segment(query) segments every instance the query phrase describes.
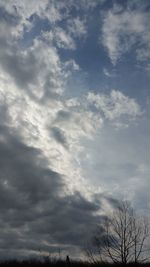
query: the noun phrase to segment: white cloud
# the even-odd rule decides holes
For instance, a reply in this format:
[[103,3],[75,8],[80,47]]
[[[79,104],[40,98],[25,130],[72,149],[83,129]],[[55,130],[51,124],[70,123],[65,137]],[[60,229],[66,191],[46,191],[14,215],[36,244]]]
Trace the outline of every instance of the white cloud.
[[85,38],[87,33],[86,26],[85,27],[86,22],[84,21],[83,21],[77,17],[77,18],[72,19],[68,19],[66,25],[66,29],[64,29],[58,26],[56,26],[52,29],[49,31],[47,31],[43,32],[43,36],[45,40],[47,40],[51,45],[52,43],[58,48],[69,49],[74,50],[77,48],[76,43],[76,39],[79,38]]
[[75,42],[72,37],[61,28],[59,27],[57,27],[54,32],[54,39],[58,48],[71,49],[73,49],[73,51],[76,47]]
[[[87,12],[92,9],[98,4],[95,0],[91,3],[83,0],[78,2],[75,2],[71,0],[67,1],[66,0],[60,1],[46,0],[42,1],[38,0],[28,0],[25,2],[17,0],[14,1],[10,0],[9,3],[3,0],[1,0],[0,6],[5,9],[5,10],[10,16],[15,17],[20,22],[16,24],[14,30],[14,35],[19,38],[23,38],[24,30],[29,32],[34,25],[35,22],[34,17],[35,15],[39,17],[39,19],[44,20],[48,20],[54,33],[56,41],[58,41],[58,46],[65,48],[75,49],[75,45],[73,37],[81,37],[86,35],[86,20],[75,16],[73,19],[70,13],[73,8],[77,9],[75,10],[82,9]],[[67,32],[59,26],[58,27],[57,23],[63,20],[68,28]]]
[[46,0],[42,1],[38,0],[27,0],[26,2],[17,0],[13,1],[14,0],[10,0],[9,3],[3,0],[2,0],[0,4],[2,6],[11,14],[15,14],[14,13],[18,14],[21,18],[21,22],[22,24],[26,24],[28,19],[33,15],[37,14],[36,15],[42,18],[48,18],[50,22],[55,22],[60,20],[61,18],[61,16],[59,10],[59,4],[56,4],[52,1]]
[[96,108],[104,113],[104,117],[110,120],[114,120],[124,115],[127,116],[129,120],[135,118],[141,114],[141,110],[139,105],[138,104],[134,99],[130,99],[130,98],[126,96],[122,93],[120,91],[112,90],[110,94],[111,95],[99,94],[89,93],[87,98],[89,102],[89,103],[94,104],[94,105]]
[[86,25],[86,21],[84,20],[82,20],[78,17],[75,18],[70,20],[68,20],[68,29],[71,34],[75,37],[85,37],[87,33]]
[[60,95],[63,90],[63,77],[62,79],[63,71],[63,66],[60,61],[59,57],[55,48],[51,46],[51,47],[47,45],[41,41],[35,40],[32,46],[25,50],[19,50],[19,46],[10,45],[0,48],[1,69],[7,73],[16,83],[21,90],[25,90],[32,96],[38,99],[46,99],[46,95],[50,94],[55,95]]
[[117,75],[113,72],[115,71],[110,71],[106,68],[104,68],[103,71],[104,75],[111,78],[111,77],[115,77]]
[[138,60],[148,60],[150,56],[149,49],[150,38],[149,29],[148,24],[149,26],[149,14],[143,11],[139,10],[124,10],[120,12],[114,8],[110,10],[105,14],[103,23],[102,34],[102,42],[104,46],[107,50],[110,58],[113,64],[115,65],[122,55],[131,50],[134,45],[136,45],[135,52]]

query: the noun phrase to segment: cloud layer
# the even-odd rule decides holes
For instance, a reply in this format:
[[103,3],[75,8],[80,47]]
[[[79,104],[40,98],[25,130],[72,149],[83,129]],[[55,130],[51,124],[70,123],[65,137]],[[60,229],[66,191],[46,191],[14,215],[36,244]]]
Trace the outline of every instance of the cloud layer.
[[[125,179],[130,183],[130,193],[128,197],[134,200],[140,209],[147,209],[150,201],[148,196],[147,185],[149,171],[148,152],[149,144],[145,142],[141,157],[137,155],[137,146],[144,138],[148,136],[149,130],[146,126],[146,119],[143,106],[137,99],[116,86],[105,89],[94,83],[95,89],[87,86],[90,75],[84,68],[84,62],[92,49],[88,45],[92,47],[91,36],[95,24],[94,17],[98,10],[105,9],[97,27],[102,21],[101,28],[103,49],[107,50],[108,56],[114,65],[121,59],[122,55],[130,50],[135,43],[140,42],[136,49],[136,57],[139,62],[148,61],[149,37],[147,31],[149,14],[142,10],[132,11],[133,7],[125,11],[118,5],[114,5],[108,10],[106,1],[64,1],[38,1],[32,0],[25,2],[16,0],[7,2],[2,0],[0,4],[0,163],[1,170],[0,177],[0,224],[2,231],[0,239],[0,257],[20,257],[40,254],[39,250],[43,253],[57,253],[60,248],[64,256],[67,252],[74,256],[81,254],[81,250],[90,237],[97,223],[102,221],[108,206],[114,204],[113,196],[123,195],[127,190]],[[101,79],[103,74],[109,79],[114,79],[118,75],[109,75],[105,63],[102,68]],[[96,40],[98,48],[100,45],[98,29]],[[82,58],[83,49],[87,49],[88,53]],[[146,131],[145,135],[141,130],[141,124]],[[100,51],[100,55],[105,54],[105,50]],[[136,137],[133,141],[131,137],[133,133]],[[140,195],[138,203],[136,194]],[[144,183],[140,182],[143,176]],[[140,135],[135,135],[137,130]],[[131,25],[131,15],[133,18]],[[147,202],[147,206],[142,203]]]

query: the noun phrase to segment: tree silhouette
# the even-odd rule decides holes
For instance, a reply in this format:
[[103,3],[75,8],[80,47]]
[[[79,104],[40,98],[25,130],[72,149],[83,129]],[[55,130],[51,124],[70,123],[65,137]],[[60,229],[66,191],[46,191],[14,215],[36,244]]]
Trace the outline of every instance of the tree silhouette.
[[[99,255],[100,260],[104,259],[106,261],[111,261],[115,263],[121,263],[126,264],[130,262],[136,263],[145,261],[149,259],[148,254],[149,249],[148,247],[149,227],[148,220],[144,217],[139,217],[135,212],[130,203],[125,201],[126,202],[121,202],[114,212],[110,216],[106,218],[103,226],[103,230],[101,232],[102,226],[98,227],[98,229],[94,238],[94,244],[96,248]],[[93,256],[93,252],[91,255]]]

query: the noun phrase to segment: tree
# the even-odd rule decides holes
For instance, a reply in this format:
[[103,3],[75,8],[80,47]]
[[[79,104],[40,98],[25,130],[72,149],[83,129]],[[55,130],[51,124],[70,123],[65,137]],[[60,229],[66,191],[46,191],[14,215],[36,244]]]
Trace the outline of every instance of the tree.
[[125,201],[120,203],[119,205],[111,215],[111,216],[107,217],[103,226],[103,232],[101,231],[102,227],[101,225],[94,238],[94,244],[101,259],[107,260],[111,261],[115,263],[121,263],[126,264],[130,262],[136,263],[141,262],[148,260],[147,254],[149,250],[147,241],[149,236],[149,229],[148,220],[144,217],[139,217],[131,206],[130,203]]

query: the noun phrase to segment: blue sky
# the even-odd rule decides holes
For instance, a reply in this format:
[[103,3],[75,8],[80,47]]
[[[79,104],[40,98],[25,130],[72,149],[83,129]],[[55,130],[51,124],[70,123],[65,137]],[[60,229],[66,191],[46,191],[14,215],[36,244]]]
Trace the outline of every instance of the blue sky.
[[0,205],[1,213],[0,226],[3,230],[0,243],[0,255],[4,258],[34,256],[39,254],[39,243],[42,253],[50,252],[56,255],[60,248],[64,257],[68,252],[73,258],[77,255],[82,256],[83,242],[87,242],[96,225],[114,204],[113,199],[129,199],[140,214],[149,214],[150,204],[149,186],[150,164],[149,156],[150,146],[149,138],[150,132],[150,94],[149,90],[150,76],[150,35],[149,31],[150,17],[150,5],[149,0],[92,0],[27,0],[23,1],[17,0],[0,0],[0,7],[0,121],[0,164],[1,168],[0,183]]

